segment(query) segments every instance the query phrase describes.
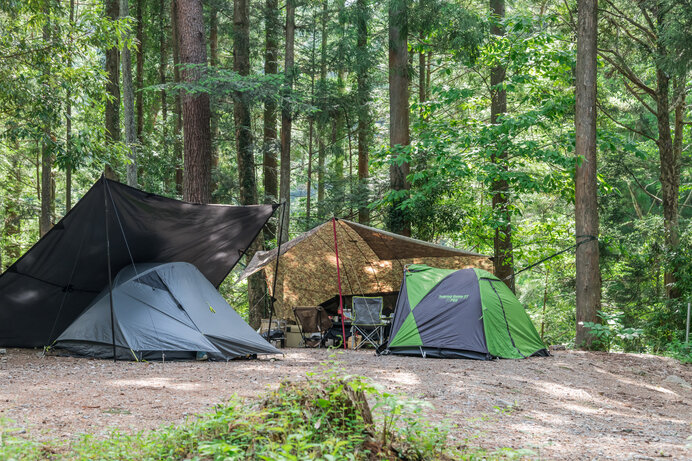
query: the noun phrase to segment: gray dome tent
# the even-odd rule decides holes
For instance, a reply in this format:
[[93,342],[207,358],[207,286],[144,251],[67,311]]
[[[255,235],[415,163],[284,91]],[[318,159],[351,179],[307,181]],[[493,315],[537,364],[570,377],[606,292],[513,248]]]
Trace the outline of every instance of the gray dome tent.
[[[189,263],[178,262],[162,264],[138,264],[125,267],[115,277],[112,290],[116,353],[118,359],[142,360],[175,359],[194,359],[197,352],[206,352],[211,359],[224,360],[252,354],[271,354],[280,352],[261,337],[228,305],[223,297],[195,266]],[[113,358],[109,290],[105,288],[75,321],[60,334],[53,347],[78,355],[102,358]]]

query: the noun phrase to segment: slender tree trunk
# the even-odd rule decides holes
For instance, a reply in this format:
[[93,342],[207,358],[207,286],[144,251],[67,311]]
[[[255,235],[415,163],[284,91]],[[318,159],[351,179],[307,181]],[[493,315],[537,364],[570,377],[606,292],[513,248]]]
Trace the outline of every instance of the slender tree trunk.
[[[504,175],[508,173],[507,152],[503,150],[502,143],[498,142],[498,149],[491,159],[496,166],[499,173],[491,185],[493,211],[496,219],[502,223],[495,228],[494,243],[494,272],[497,277],[504,281],[513,292],[515,291],[515,282],[514,277],[510,203],[509,196],[509,185]],[[506,91],[504,85],[506,70],[503,65],[499,64],[491,69],[491,124],[498,125],[498,119],[506,113],[507,109]],[[490,10],[496,21],[491,27],[491,33],[498,37],[502,37],[505,29],[498,23],[505,18],[505,0],[490,0]]]
[[[127,145],[129,150],[128,153],[129,162],[127,166],[127,184],[133,187],[137,187],[137,136],[135,116],[135,104],[134,91],[132,79],[131,53],[129,47],[123,47],[121,55],[122,75],[123,97],[124,120],[125,136]],[[120,16],[124,18],[129,16],[129,0],[120,0]]]
[[[183,166],[184,162],[183,155],[183,124],[182,101],[181,91],[175,91],[174,107],[175,123],[174,132],[173,153],[176,165],[175,172],[175,177],[176,191],[179,195],[183,195]],[[176,14],[178,0],[171,0],[171,11],[172,35],[171,39],[173,55],[174,73],[174,83],[181,83],[180,68],[180,58],[178,26],[178,22]]]
[[[211,141],[209,96],[205,93],[188,93],[184,91],[182,97],[184,152],[183,198],[187,201],[201,203],[209,203],[211,199]],[[177,30],[179,43],[180,63],[184,65],[196,65],[192,68],[186,67],[181,70],[181,78],[183,82],[193,83],[202,79],[207,62],[202,0],[177,0],[176,5]]]
[[370,224],[370,215],[368,207],[369,199],[368,179],[369,175],[369,146],[371,135],[371,117],[370,106],[371,98],[370,94],[371,88],[369,74],[371,70],[368,42],[368,22],[369,12],[367,0],[356,0],[356,28],[357,32],[356,75],[357,90],[356,90],[358,113],[357,137],[358,151],[358,219],[361,224]]
[[[277,154],[278,146],[278,139],[276,123],[278,106],[274,99],[270,98],[265,102],[263,121],[263,171],[264,203],[268,204],[278,202]],[[279,18],[278,0],[265,0],[265,60],[264,69],[266,75],[274,75],[278,73],[278,49],[280,37],[281,24]],[[277,229],[274,221],[270,220],[265,227],[265,241],[275,239]]]
[[[285,63],[284,70],[286,77],[286,81],[283,92],[284,98],[282,110],[281,143],[280,199],[285,202],[283,221],[288,224],[290,215],[290,172],[291,150],[292,109],[289,100],[291,96],[293,86],[294,70],[295,5],[294,0],[287,0],[286,7],[286,25],[285,32],[286,36],[285,45]],[[284,224],[281,238],[284,242],[288,240],[288,226]]]
[[600,308],[601,286],[599,263],[599,249],[598,245],[599,225],[597,195],[596,99],[597,89],[597,0],[578,0],[578,25],[577,50],[575,124],[575,151],[577,158],[575,185],[575,226],[577,243],[591,237],[595,239],[579,245],[576,249],[576,336],[575,343],[577,347],[592,348],[594,337],[582,322],[598,322],[598,312]]
[[[52,184],[52,167],[53,163],[52,154],[52,150],[50,146],[52,135],[52,128],[50,122],[50,117],[48,117],[43,126],[43,135],[41,145],[41,183],[39,228],[41,237],[49,231],[52,226],[53,189]],[[46,18],[46,22],[43,28],[43,40],[46,44],[50,43],[52,39],[50,17],[50,1],[46,1],[44,7],[44,13]],[[47,56],[43,72],[45,81],[49,80],[51,72],[50,61]],[[49,102],[49,94],[44,94],[44,101]]]
[[[669,101],[670,85],[670,77],[666,71],[659,68],[656,73],[657,79],[657,102],[658,146],[660,162],[660,176],[664,223],[665,244],[668,251],[673,251],[679,244],[678,206],[680,181],[681,158],[673,147],[673,139],[671,135],[670,115],[671,109]],[[666,293],[669,298],[677,298],[680,294],[674,285],[676,281],[674,269],[667,269],[664,275]]]
[[160,94],[161,100],[161,121],[162,149],[164,158],[168,159],[168,124],[167,119],[168,115],[167,94],[165,88],[167,82],[166,73],[168,57],[167,56],[168,42],[166,33],[167,29],[166,20],[166,10],[165,6],[166,0],[160,0],[159,5],[159,47],[159,82],[161,86]]
[[[69,87],[66,93],[66,116],[65,125],[66,129],[65,146],[66,156],[68,159],[65,169],[65,214],[67,214],[72,208],[72,151],[72,108],[71,102],[72,95]],[[74,0],[70,0],[69,9],[69,18],[70,26],[74,25],[75,7]],[[68,59],[68,67],[72,68],[72,58],[71,55]],[[70,45],[72,38],[70,35]]]
[[327,105],[327,41],[328,1],[324,0],[321,18],[321,35],[320,58],[320,75],[318,95],[319,105],[321,112],[318,122],[318,163],[317,180],[318,184],[317,191],[317,215],[320,220],[324,219],[325,215],[325,190],[326,162],[327,150],[326,146],[327,128],[329,124],[326,118],[330,116]]
[[[242,205],[253,205],[258,203],[254,163],[250,107],[245,94],[237,93],[235,98],[234,107],[234,117],[236,133],[237,156],[240,190],[240,200]],[[233,37],[234,71],[241,76],[249,75],[250,65],[249,4],[248,0],[234,0]],[[261,272],[252,275],[248,281],[249,323],[255,329],[260,327],[263,310],[263,306],[260,301],[264,298],[265,286],[264,279]],[[251,260],[257,250],[261,250],[262,242],[258,240],[251,246],[246,255],[247,262]]]
[[[107,75],[106,88],[105,118],[106,140],[110,143],[120,142],[120,114],[119,110],[120,106],[119,66],[119,51],[117,47],[113,47],[106,50],[105,70]],[[119,0],[105,0],[105,13],[107,18],[112,21],[118,20],[119,14]],[[107,164],[105,168],[105,174],[108,179],[118,180],[117,174],[111,165]]]
[[[211,2],[210,20],[209,29],[210,27],[209,38],[210,44],[209,48],[210,52],[210,65],[214,67],[218,67],[218,13],[216,4]],[[219,119],[219,115],[214,103],[214,97],[211,95],[211,119],[212,151],[212,172],[215,172],[218,167],[219,157],[219,153],[218,148],[219,144],[218,139],[219,129],[218,125]],[[212,182],[212,192],[216,191],[216,182]]]
[[144,123],[143,94],[144,82],[144,56],[145,42],[144,29],[143,6],[144,0],[136,0],[136,37],[138,42],[136,56],[136,138],[138,143],[141,143],[142,139]]
[[306,188],[307,192],[306,199],[306,231],[311,230],[311,206],[312,174],[313,150],[314,119],[311,117],[309,121],[309,131],[308,154],[307,177],[307,181]]
[[[407,0],[389,0],[389,85],[390,107],[390,146],[393,151],[393,156],[399,156],[397,151],[410,145],[409,129],[409,85],[407,35],[408,37]],[[400,205],[408,194],[396,197],[389,212],[388,223],[391,231],[407,236],[411,235],[410,221],[405,211],[400,209]],[[393,162],[390,166],[390,188],[396,192],[407,191],[411,188],[407,178],[409,171],[409,162],[404,162],[400,165]]]

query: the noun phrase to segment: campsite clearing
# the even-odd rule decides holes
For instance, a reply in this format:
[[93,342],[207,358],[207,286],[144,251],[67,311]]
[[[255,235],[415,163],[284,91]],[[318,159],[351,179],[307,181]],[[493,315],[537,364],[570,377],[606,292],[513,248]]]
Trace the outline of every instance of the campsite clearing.
[[[370,351],[349,351],[337,357],[346,373],[364,375],[391,392],[398,392],[433,404],[426,412],[430,421],[452,423],[451,437],[456,445],[494,449],[503,447],[532,449],[536,456],[549,459],[645,459],[661,457],[692,459],[692,409],[692,367],[656,356],[557,351],[553,357],[494,361],[450,360],[403,357],[377,357]],[[187,416],[206,411],[234,394],[253,399],[283,379],[305,379],[306,372],[319,370],[321,362],[331,361],[327,350],[286,349],[284,358],[247,361],[141,363],[40,356],[36,350],[9,349],[0,364],[0,419],[11,418],[24,436],[43,440],[74,437],[81,432],[103,435],[110,428],[132,431],[181,422]]]

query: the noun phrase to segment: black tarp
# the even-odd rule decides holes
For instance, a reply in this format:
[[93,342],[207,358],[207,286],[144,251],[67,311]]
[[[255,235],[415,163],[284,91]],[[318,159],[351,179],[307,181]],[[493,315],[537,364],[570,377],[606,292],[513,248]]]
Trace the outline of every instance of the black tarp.
[[31,347],[49,345],[69,325],[73,322],[108,284],[106,241],[106,203],[108,207],[108,232],[110,239],[111,267],[113,276],[133,261],[137,263],[154,262],[187,262],[196,266],[216,288],[221,283],[273,213],[273,205],[236,206],[192,204],[148,193],[102,178],[85,195],[71,211],[0,277],[0,346]]

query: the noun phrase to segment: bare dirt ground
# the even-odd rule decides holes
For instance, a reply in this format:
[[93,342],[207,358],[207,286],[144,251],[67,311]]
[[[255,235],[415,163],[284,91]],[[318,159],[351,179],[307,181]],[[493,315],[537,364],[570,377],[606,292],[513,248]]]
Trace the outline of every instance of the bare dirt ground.
[[[455,444],[492,450],[503,447],[530,449],[541,459],[692,459],[692,366],[680,364],[671,359],[642,355],[555,351],[553,357],[497,361],[445,360],[387,356],[378,357],[371,351],[348,351],[337,357],[346,372],[366,376],[392,393],[397,391],[433,404],[426,414],[431,421],[452,424],[450,436]],[[0,363],[0,418],[15,420],[14,431],[36,439],[69,438],[81,433],[106,434],[111,427],[130,432],[181,422],[188,416],[204,412],[235,394],[253,399],[285,379],[304,379],[306,372],[318,370],[320,362],[330,360],[328,350],[287,349],[284,358],[222,363],[192,362],[138,363],[41,356],[34,350],[9,349]]]

